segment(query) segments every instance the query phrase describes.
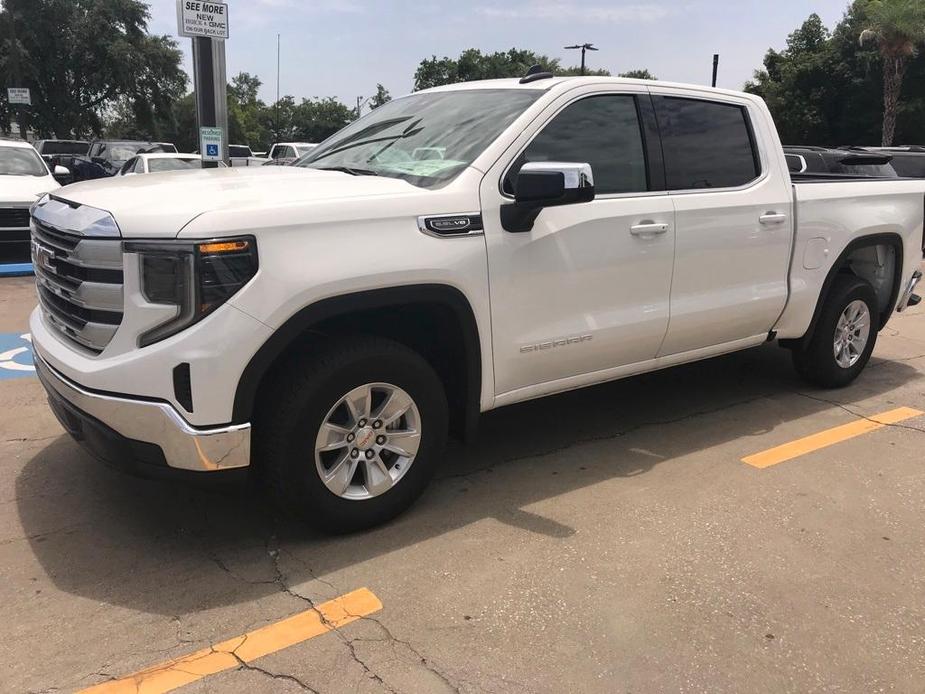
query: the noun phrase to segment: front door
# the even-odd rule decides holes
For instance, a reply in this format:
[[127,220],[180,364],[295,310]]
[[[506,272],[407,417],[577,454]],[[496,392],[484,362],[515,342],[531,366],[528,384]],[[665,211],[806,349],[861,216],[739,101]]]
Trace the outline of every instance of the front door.
[[[600,93],[585,87],[562,97],[508,150],[511,154],[497,163],[484,177],[480,193],[488,254],[496,395],[536,386],[556,391],[556,382],[654,358],[668,326],[669,297],[674,250],[674,214],[670,198],[651,181],[640,107],[648,107],[648,96],[643,88],[632,93]],[[597,196],[593,202],[543,209],[529,232],[511,233],[501,227],[499,206],[510,202],[517,170],[527,161],[574,162],[591,164]]]

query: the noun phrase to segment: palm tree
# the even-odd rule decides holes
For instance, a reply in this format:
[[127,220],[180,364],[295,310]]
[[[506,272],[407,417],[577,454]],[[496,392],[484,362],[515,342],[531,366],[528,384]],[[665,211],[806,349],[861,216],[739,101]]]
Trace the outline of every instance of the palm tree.
[[867,27],[860,35],[860,44],[876,44],[883,62],[884,106],[882,137],[882,146],[893,145],[898,107],[904,75],[910,59],[916,54],[918,46],[925,41],[925,2],[921,0],[869,0],[864,8],[867,19]]

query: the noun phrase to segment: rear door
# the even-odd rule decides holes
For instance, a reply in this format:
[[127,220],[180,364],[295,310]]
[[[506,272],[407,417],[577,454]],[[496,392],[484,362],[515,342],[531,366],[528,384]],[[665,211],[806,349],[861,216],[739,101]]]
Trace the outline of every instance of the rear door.
[[[588,86],[570,91],[551,105],[484,176],[480,193],[488,252],[496,391],[499,395],[534,386],[533,394],[557,390],[556,382],[652,359],[665,334],[674,246],[674,217],[670,199],[666,193],[651,103],[643,86],[610,93]],[[597,196],[592,202],[543,209],[529,232],[513,233],[501,227],[499,207],[512,202],[514,175],[526,161],[574,162],[591,164]]]
[[652,88],[663,146],[667,186],[675,207],[676,249],[671,291],[669,328],[658,356],[666,356],[759,336],[771,330],[785,306],[792,234],[791,191],[782,156],[763,156],[762,152],[781,152],[776,133],[766,130],[771,118],[747,100],[731,97],[694,98]]

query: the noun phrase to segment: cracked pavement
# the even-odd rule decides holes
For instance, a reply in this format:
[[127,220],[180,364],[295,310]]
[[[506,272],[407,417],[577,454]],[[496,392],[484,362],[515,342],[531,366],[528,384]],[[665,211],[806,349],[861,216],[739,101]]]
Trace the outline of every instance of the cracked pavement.
[[[710,692],[918,691],[925,680],[925,539],[925,475],[921,462],[925,417],[905,421],[761,471],[740,463],[742,457],[822,430],[902,406],[925,410],[925,307],[893,319],[881,334],[874,359],[857,384],[839,391],[819,391],[798,380],[784,351],[772,346],[498,410],[484,417],[479,440],[467,447],[453,445],[428,492],[410,512],[385,527],[352,536],[324,537],[277,517],[248,485],[182,485],[131,478],[95,463],[61,432],[35,379],[0,381],[0,457],[0,598],[8,631],[0,692],[71,692],[219,644],[310,608],[354,590],[366,586],[384,603],[382,611],[248,663],[232,648],[237,665],[180,689],[185,692]],[[4,280],[0,330],[22,330],[32,299],[30,280]]]

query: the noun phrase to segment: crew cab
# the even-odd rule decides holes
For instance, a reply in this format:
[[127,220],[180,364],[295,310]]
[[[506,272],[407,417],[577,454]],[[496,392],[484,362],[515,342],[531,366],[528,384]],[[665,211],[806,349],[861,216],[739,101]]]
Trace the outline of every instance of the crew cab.
[[880,331],[894,313],[915,302],[923,251],[924,180],[826,178],[791,173],[769,111],[758,96],[695,86],[607,77],[559,77],[533,71],[523,78],[448,85],[390,101],[334,135],[293,166],[224,169],[81,183],[41,199],[33,208],[33,245],[40,305],[30,317],[36,365],[53,410],[74,438],[109,463],[155,471],[184,470],[203,474],[248,467],[262,479],[281,508],[323,527],[343,532],[383,522],[413,503],[438,465],[448,436],[473,437],[479,413],[534,398],[753,347],[774,339],[791,351],[798,372],[821,387],[844,387],[864,370]]

